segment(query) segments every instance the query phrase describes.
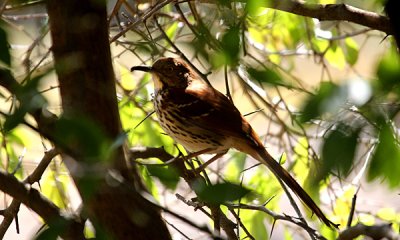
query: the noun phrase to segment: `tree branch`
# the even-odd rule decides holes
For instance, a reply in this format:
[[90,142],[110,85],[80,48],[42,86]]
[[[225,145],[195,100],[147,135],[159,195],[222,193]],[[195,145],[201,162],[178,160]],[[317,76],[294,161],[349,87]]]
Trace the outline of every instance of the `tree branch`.
[[292,223],[302,228],[309,233],[311,237],[313,237],[317,239],[325,239],[324,237],[319,234],[316,230],[312,228],[300,219],[299,218],[295,218],[291,216],[287,215],[282,215],[274,212],[270,210],[263,205],[252,205],[244,204],[240,203],[242,204],[224,204],[230,209],[245,209],[261,211],[271,216],[275,221],[280,220],[287,221]]
[[343,231],[339,234],[338,240],[351,240],[363,235],[371,237],[373,239],[380,239],[399,240],[400,236],[394,232],[392,228],[392,224],[383,224],[371,226],[368,226],[361,223],[358,223],[358,224],[352,227],[350,227]]
[[35,212],[44,219],[45,222],[51,227],[59,226],[60,223],[64,223],[66,227],[64,232],[59,234],[65,239],[85,239],[83,233],[83,229],[84,225],[71,218],[67,218],[62,215],[59,208],[55,204],[50,201],[38,191],[36,189],[28,187],[17,179],[12,175],[0,169],[0,190],[6,193],[12,197],[19,200],[24,204]]
[[384,32],[389,35],[393,34],[393,31],[390,25],[389,20],[386,16],[381,15],[377,13],[368,11],[361,9],[345,4],[314,4],[304,3],[303,1],[287,0],[274,0],[270,5],[266,2],[264,6],[275,9],[307,17],[315,18],[321,21],[346,21],[358,24],[377,30]]
[[[188,184],[192,189],[192,185],[195,181],[202,180],[201,176],[195,175],[193,171],[187,169],[183,160],[184,159],[176,159],[162,148],[145,147],[135,148],[130,148],[130,161],[135,162],[139,158],[157,158],[166,163],[170,164],[177,169],[180,175]],[[276,220],[281,220],[290,222],[302,228],[313,237],[317,239],[326,239],[320,235],[317,231],[309,226],[304,222],[297,218],[292,217],[287,215],[281,215],[274,212],[268,209],[264,206],[258,206],[243,204],[224,204],[230,209],[234,209],[238,208],[245,209],[251,209],[261,211],[266,213],[272,217]],[[236,226],[227,218],[225,214],[220,215],[221,226],[231,239],[235,233],[233,231]],[[177,197],[186,204],[195,208],[199,208],[199,206],[192,202],[186,200],[178,195]],[[211,208],[214,206],[204,205],[213,210],[213,214],[216,214],[215,209]]]
[[[39,164],[35,169],[23,182],[24,183],[32,184],[39,181],[41,178],[44,172],[50,163],[51,161],[59,152],[57,149],[52,149],[48,151],[47,151],[43,157]],[[21,202],[20,199],[14,198],[13,199],[10,205],[5,209],[4,209],[2,214],[4,218],[0,225],[0,238],[1,240],[4,236],[7,230],[11,224],[14,218],[16,218],[18,213]],[[18,225],[17,228],[18,230]]]
[[[200,181],[206,181],[201,176],[193,171],[186,168],[185,163],[183,157],[178,159],[171,155],[162,148],[146,147],[139,148],[130,148],[130,161],[134,163],[139,158],[149,158],[154,157],[160,159],[160,160],[173,166],[178,171],[180,176],[188,183],[189,187],[193,190],[193,183]],[[214,222],[219,222],[219,224],[228,236],[229,239],[237,239],[234,229],[235,229],[236,225],[231,222],[221,210],[219,206],[214,206],[207,204],[205,204],[211,211],[213,217],[211,217]],[[219,219],[215,219],[214,216],[218,216]]]
[[[270,1],[262,0],[261,6],[286,12],[302,16],[319,19],[321,21],[347,21],[371,28],[385,33],[389,35],[393,35],[393,30],[389,22],[388,17],[377,13],[368,11],[345,4],[315,4],[305,3],[304,1],[288,0],[276,0]],[[216,3],[212,0],[202,0],[203,3]],[[238,2],[246,2],[242,0],[235,0]]]

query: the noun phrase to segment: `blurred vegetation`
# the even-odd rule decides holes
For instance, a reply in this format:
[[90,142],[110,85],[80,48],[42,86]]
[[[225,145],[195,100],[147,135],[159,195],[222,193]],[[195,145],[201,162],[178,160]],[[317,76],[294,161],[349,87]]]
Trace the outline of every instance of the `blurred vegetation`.
[[[160,56],[185,57],[209,81],[221,91],[231,95],[243,114],[252,112],[246,117],[262,137],[268,148],[306,189],[333,222],[340,224],[341,230],[360,222],[371,225],[382,222],[390,222],[395,232],[399,229],[400,209],[381,200],[375,202],[373,195],[359,200],[363,206],[352,203],[354,195],[370,188],[381,188],[396,195],[400,185],[399,105],[400,89],[400,62],[395,41],[384,33],[345,21],[323,21],[269,8],[257,0],[240,2],[225,0],[214,1],[166,2],[150,1],[108,1],[110,38],[113,54],[121,120],[129,147],[162,147],[175,157],[184,150],[163,133],[152,113],[152,83],[149,74],[130,73],[128,69],[133,65],[150,64]],[[46,150],[52,148],[52,142],[39,135],[32,117],[28,113],[45,107],[57,115],[61,113],[57,84],[54,80],[47,16],[42,3],[37,1],[6,1],[0,8],[0,83],[4,88],[0,88],[0,168],[22,180],[33,170]],[[264,166],[253,167],[254,161],[235,151],[231,151],[206,173],[207,185],[200,183],[194,188],[196,195],[188,189],[176,169],[156,158],[140,159],[136,162],[150,193],[163,205],[176,208],[168,196],[178,193],[190,201],[194,195],[201,201],[226,206],[225,212],[233,222],[240,222],[239,238],[267,239],[274,238],[273,228],[278,224],[286,240],[297,236],[332,239],[338,237],[338,231],[323,226],[306,211],[304,217],[317,234],[298,230],[299,226],[262,210],[264,207],[273,212],[297,216],[287,204],[287,195],[280,185]],[[109,153],[105,138],[84,120],[75,122],[62,122],[58,135],[62,141],[73,141],[89,150],[94,159],[106,159]],[[72,186],[64,165],[56,158],[48,167],[40,183],[42,193],[62,209],[73,211],[70,197],[67,193]],[[358,3],[360,8],[381,14],[384,1],[371,0]],[[21,85],[6,88],[8,74],[14,76]],[[197,208],[183,201],[178,204],[194,215]],[[335,4],[335,0],[312,0],[305,3]],[[347,223],[353,207],[355,211],[352,222]],[[240,208],[240,204],[252,205],[254,209]],[[339,1],[352,5],[355,1]],[[238,218],[230,212],[234,208]]]

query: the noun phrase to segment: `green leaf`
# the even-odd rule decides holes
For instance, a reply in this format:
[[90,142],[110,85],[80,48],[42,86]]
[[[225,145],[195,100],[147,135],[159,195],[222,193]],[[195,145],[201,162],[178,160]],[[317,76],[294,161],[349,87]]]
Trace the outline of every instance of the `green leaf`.
[[319,89],[317,93],[307,99],[300,116],[300,121],[304,123],[320,116],[325,113],[329,112],[333,114],[337,111],[342,104],[346,101],[347,95],[345,88],[341,88],[333,83],[329,82],[322,82]]
[[[11,64],[11,60],[10,51],[9,53],[10,46],[7,40],[7,34],[5,30],[0,26],[0,62],[2,62],[8,66],[12,65]],[[1,25],[1,21],[0,23]]]
[[[241,213],[240,217],[243,222],[243,223],[254,238],[255,239],[261,239],[265,240],[269,239],[269,236],[266,227],[265,220],[267,215],[264,213],[259,211],[247,210],[240,210],[240,214]],[[241,239],[247,239],[243,232],[243,234]]]
[[146,186],[146,187],[153,197],[158,200],[159,198],[158,188],[155,183],[154,178],[152,178],[149,172],[147,167],[140,165],[139,166],[139,172],[142,179]]
[[382,208],[378,210],[377,215],[380,218],[386,221],[391,222],[396,221],[396,212],[394,208],[385,207],[387,208]]
[[247,70],[250,76],[254,79],[262,83],[266,83],[275,86],[285,86],[291,88],[286,84],[284,83],[280,75],[275,71],[268,68],[262,70],[258,70],[253,68],[248,68]]
[[67,199],[65,199],[65,193],[69,192],[68,191],[68,188],[71,184],[69,176],[63,174],[59,174],[55,171],[51,170],[52,171],[46,171],[46,174],[44,175],[41,187],[41,192],[56,205],[61,209],[65,209],[68,205],[68,203],[66,203]]
[[222,50],[213,56],[212,62],[214,66],[215,67],[219,67],[225,65],[236,66],[239,60],[240,44],[240,30],[242,29],[237,26],[231,26],[223,35],[221,39],[221,42]]
[[173,39],[177,32],[178,26],[178,21],[174,21],[176,22],[173,22],[171,26],[167,28],[169,29],[166,30],[166,33],[169,39]]
[[345,58],[347,63],[352,66],[356,63],[358,59],[358,55],[359,51],[357,43],[351,38],[346,38],[345,40],[345,44],[343,49],[345,53]]
[[[251,15],[256,15],[264,8],[266,4],[269,4],[270,1],[269,0],[265,1],[255,0],[247,0],[246,6],[245,8],[247,12]],[[268,3],[264,3],[267,2],[269,2]]]
[[223,48],[225,52],[232,60],[236,59],[240,49],[240,31],[241,29],[237,26],[232,26],[226,31],[221,40],[221,43]]
[[400,59],[395,51],[391,51],[390,52],[386,54],[380,62],[377,69],[378,85],[379,89],[387,93],[393,91],[400,95],[400,67],[399,69],[400,63]]
[[322,146],[322,167],[316,179],[317,182],[327,177],[331,171],[338,171],[341,176],[342,174],[345,178],[349,174],[352,164],[353,163],[357,145],[357,141],[360,130],[351,126],[347,125],[343,123],[339,123],[334,130],[330,131]]
[[153,164],[150,164],[146,166],[151,176],[157,177],[166,187],[172,190],[175,190],[180,178],[179,172],[174,167],[170,166],[161,166]]
[[56,142],[67,149],[74,149],[74,154],[78,154],[89,162],[96,163],[108,160],[114,147],[113,143],[106,136],[103,130],[97,123],[82,116],[81,117],[71,118],[68,119],[63,117],[58,120],[55,127],[55,136]]
[[239,152],[236,152],[232,154],[232,158],[229,162],[224,171],[225,177],[228,181],[236,182],[240,182],[240,177],[244,168],[247,155]]
[[388,123],[383,125],[380,131],[379,136],[379,141],[371,161],[368,171],[367,179],[370,181],[378,178],[382,178],[387,181],[390,187],[394,188],[400,185],[400,166],[399,162],[400,156],[400,148],[397,136],[393,131],[393,127]]
[[[270,209],[275,209],[278,207],[281,194],[282,194],[283,190],[276,178],[266,166],[258,166],[255,173],[251,177],[248,182],[248,186],[252,189],[255,189],[256,193],[251,195],[256,195],[260,202],[264,202],[269,199],[268,206]],[[247,199],[250,200],[252,199]]]
[[47,73],[45,73],[29,80],[26,85],[22,86],[18,89],[16,93],[20,102],[20,106],[14,111],[12,115],[8,116],[4,124],[4,131],[10,131],[23,121],[25,116],[27,112],[32,112],[41,108],[47,103],[46,99],[38,92],[37,88],[40,81]]
[[250,190],[240,185],[227,182],[225,183],[218,183],[214,185],[207,185],[203,182],[199,181],[193,186],[195,191],[200,200],[212,204],[222,204],[229,201],[234,201],[239,199],[243,197],[250,192]]
[[339,69],[343,69],[345,65],[345,56],[343,52],[342,48],[339,47],[333,44],[324,55],[326,60],[333,66]]

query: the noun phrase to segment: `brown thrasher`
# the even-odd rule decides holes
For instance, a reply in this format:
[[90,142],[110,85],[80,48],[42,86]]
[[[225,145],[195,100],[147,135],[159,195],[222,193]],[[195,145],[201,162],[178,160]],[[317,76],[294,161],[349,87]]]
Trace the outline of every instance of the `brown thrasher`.
[[251,156],[264,164],[296,194],[328,227],[337,226],[327,219],[318,206],[296,181],[265,149],[257,134],[253,130],[249,123],[245,120],[239,111],[227,97],[200,78],[183,60],[175,58],[161,58],[151,66],[133,66],[130,71],[138,70],[152,73],[155,88],[154,105],[161,127],[171,137],[190,151],[202,153],[217,154],[207,164],[226,153],[230,148],[234,148]]

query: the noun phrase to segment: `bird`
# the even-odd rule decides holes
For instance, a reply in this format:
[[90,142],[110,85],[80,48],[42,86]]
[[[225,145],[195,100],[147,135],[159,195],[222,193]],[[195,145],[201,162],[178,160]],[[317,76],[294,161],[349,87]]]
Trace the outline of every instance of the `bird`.
[[131,71],[142,71],[151,73],[154,84],[154,96],[153,100],[155,111],[162,129],[177,142],[191,152],[216,154],[209,163],[225,154],[229,149],[233,148],[249,155],[268,167],[277,178],[283,181],[316,216],[327,226],[337,228],[337,225],[330,221],[314,201],[293,177],[269,154],[258,136],[249,123],[243,116],[228,97],[220,92],[205,81],[181,58],[163,57],[154,62],[152,66],[132,66]]

